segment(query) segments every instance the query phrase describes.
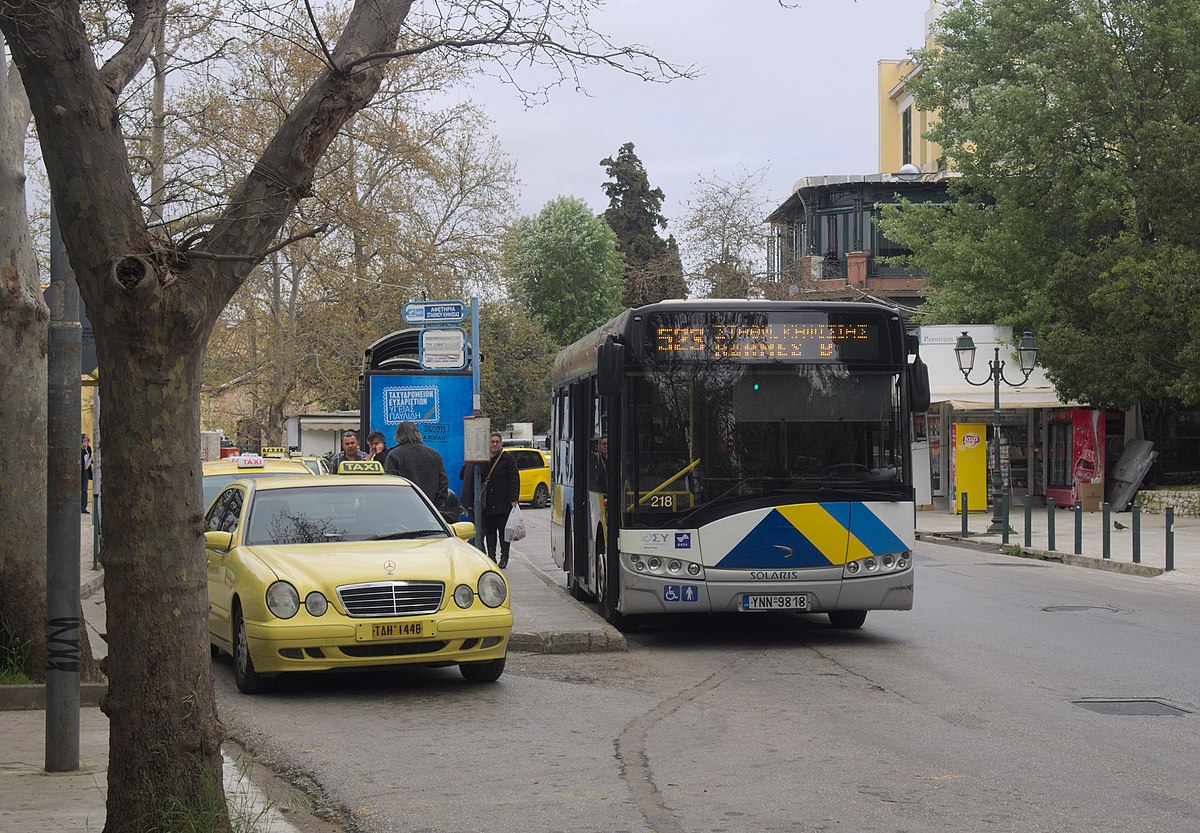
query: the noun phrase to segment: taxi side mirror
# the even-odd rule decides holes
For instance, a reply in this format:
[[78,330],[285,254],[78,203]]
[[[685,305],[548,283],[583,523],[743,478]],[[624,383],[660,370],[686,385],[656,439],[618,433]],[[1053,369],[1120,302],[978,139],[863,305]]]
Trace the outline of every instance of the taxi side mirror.
[[473,522],[463,521],[452,524],[451,528],[456,538],[467,541],[473,540],[476,533],[476,528]]
[[205,550],[220,551],[228,551],[232,545],[232,533],[220,531],[206,531],[204,534],[204,542]]

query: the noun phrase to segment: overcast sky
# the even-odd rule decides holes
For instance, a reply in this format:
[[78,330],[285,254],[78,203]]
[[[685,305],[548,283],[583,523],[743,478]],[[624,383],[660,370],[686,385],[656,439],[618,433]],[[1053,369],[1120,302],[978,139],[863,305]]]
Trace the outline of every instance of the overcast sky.
[[608,0],[604,13],[594,20],[595,27],[620,43],[639,42],[674,64],[698,66],[701,77],[664,84],[647,83],[612,70],[589,70],[584,79],[589,96],[566,86],[551,90],[549,102],[527,110],[512,88],[481,80],[468,94],[491,115],[501,146],[516,164],[524,186],[519,208],[522,214],[533,214],[558,195],[580,196],[598,213],[608,206],[600,186],[607,179],[599,162],[632,140],[653,184],[665,192],[664,212],[669,219],[680,217],[697,175],[715,173],[726,180],[769,165],[765,183],[772,207],[789,196],[793,182],[805,175],[877,173],[877,61],[905,57],[909,49],[923,45],[927,0],[792,0],[796,8],[782,9],[776,0]]

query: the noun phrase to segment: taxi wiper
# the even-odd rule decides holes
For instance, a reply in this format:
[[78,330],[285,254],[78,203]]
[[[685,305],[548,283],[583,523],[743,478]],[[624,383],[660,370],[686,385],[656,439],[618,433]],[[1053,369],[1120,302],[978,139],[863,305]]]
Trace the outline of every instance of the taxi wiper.
[[422,530],[410,530],[375,536],[363,540],[396,540],[417,538],[433,536],[433,535],[446,536],[445,530],[439,529],[424,529]]

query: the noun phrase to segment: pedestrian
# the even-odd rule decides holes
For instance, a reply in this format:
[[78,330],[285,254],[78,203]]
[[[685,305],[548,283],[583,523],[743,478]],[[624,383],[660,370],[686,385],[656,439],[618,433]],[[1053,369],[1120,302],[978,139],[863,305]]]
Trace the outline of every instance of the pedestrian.
[[[510,513],[517,505],[519,493],[519,473],[515,462],[511,456],[504,453],[501,434],[492,432],[489,447],[491,457],[488,463],[468,465],[463,488],[463,501],[469,513],[473,513],[474,501],[474,469],[477,465],[481,476],[481,519],[487,555],[502,569],[506,567],[509,559],[511,542],[504,540],[503,531]],[[496,557],[497,537],[500,545],[500,558]]]
[[341,436],[341,444],[342,450],[333,457],[330,464],[330,468],[333,473],[337,473],[340,463],[347,460],[367,460],[369,456],[360,449],[358,435],[354,430],[348,430]]
[[608,460],[608,440],[606,435],[602,435],[598,438],[596,450],[592,455],[591,463],[592,467],[591,476],[592,474],[591,486],[592,490],[606,492],[608,488],[607,464]]
[[81,512],[89,515],[88,503],[89,482],[92,478],[92,458],[93,454],[89,436],[81,433]]
[[386,473],[404,477],[414,483],[434,504],[440,510],[446,505],[448,497],[448,478],[441,455],[435,449],[423,444],[423,438],[416,424],[410,421],[398,423],[395,435],[396,445],[388,452],[384,466]]
[[368,446],[371,451],[369,459],[384,464],[390,450],[387,446],[385,437],[382,431],[374,430],[368,436]]

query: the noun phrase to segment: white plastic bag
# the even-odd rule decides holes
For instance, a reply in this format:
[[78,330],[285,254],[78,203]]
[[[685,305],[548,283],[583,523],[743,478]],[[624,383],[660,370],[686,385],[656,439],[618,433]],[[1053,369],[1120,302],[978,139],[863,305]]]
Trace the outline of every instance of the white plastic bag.
[[507,519],[505,528],[503,534],[504,540],[510,542],[519,541],[526,537],[526,527],[519,507],[513,507]]

